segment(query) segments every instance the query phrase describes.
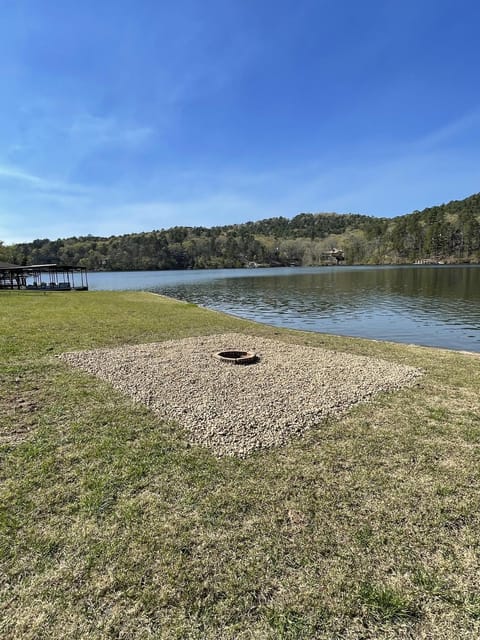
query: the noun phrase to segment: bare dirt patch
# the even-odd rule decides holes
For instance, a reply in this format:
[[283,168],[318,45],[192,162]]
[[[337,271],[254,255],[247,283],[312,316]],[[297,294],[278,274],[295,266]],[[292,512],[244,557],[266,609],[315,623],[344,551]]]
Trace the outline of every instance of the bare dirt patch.
[[25,388],[22,379],[18,378],[11,382],[9,386],[2,384],[2,389],[0,393],[0,415],[2,419],[0,421],[0,445],[15,445],[24,441],[31,433],[35,429],[38,409],[39,411],[38,391],[36,388],[32,389]]

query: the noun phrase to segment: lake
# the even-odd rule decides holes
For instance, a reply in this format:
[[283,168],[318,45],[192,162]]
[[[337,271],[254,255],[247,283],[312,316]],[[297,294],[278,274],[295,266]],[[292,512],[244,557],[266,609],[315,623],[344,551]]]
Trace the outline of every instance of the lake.
[[480,265],[440,266],[409,266],[284,268],[98,273],[89,274],[90,290],[112,290],[131,289],[152,291],[253,320],[276,326],[343,335],[480,352]]

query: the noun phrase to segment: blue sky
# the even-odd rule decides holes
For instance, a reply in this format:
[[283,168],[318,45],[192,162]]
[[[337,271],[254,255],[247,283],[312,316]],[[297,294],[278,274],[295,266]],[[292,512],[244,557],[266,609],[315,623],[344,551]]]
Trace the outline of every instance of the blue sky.
[[151,0],[53,0],[1,0],[0,35],[0,239],[6,243],[81,235],[110,235],[187,225],[211,226],[303,212],[337,211],[392,216],[480,192],[480,47],[479,43],[480,3],[472,0]]

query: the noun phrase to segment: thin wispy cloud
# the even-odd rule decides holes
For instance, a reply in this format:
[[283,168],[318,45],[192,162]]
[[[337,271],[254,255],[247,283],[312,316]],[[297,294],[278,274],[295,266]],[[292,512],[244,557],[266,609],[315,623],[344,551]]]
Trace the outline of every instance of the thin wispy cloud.
[[24,182],[34,186],[39,187],[47,183],[43,179],[37,176],[28,173],[16,167],[8,166],[4,165],[0,165],[0,178],[16,181]]
[[11,194],[15,188],[27,189],[30,192],[36,192],[40,195],[47,193],[59,193],[63,194],[68,193],[79,195],[87,193],[90,189],[86,186],[53,180],[29,173],[18,167],[7,165],[0,165],[0,183],[6,183]]
[[418,144],[423,147],[431,147],[444,144],[462,137],[466,134],[471,134],[473,139],[480,142],[480,109],[475,109],[467,112],[445,123],[419,140]]
[[105,144],[117,144],[129,146],[133,146],[140,145],[152,138],[155,132],[153,128],[145,126],[129,126],[111,117],[100,117],[87,114],[83,114],[76,117],[74,121],[66,132],[74,141],[78,140],[84,145],[88,145],[101,146]]

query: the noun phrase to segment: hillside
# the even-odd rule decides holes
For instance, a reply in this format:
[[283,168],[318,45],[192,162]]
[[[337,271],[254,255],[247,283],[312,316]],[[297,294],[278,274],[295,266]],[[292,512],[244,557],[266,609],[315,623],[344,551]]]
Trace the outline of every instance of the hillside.
[[316,213],[302,213],[292,218],[279,217],[241,224],[213,227],[176,227],[168,229],[106,238],[90,236],[54,240],[44,239],[0,248],[0,259],[20,264],[45,263],[51,262],[83,266],[92,270],[133,270],[240,267],[252,262],[267,265],[320,265],[326,262],[326,252],[334,247],[341,248],[345,253],[345,264],[398,264],[426,260],[449,262],[480,262],[480,194],[475,194],[463,200],[451,202],[394,218],[380,218],[356,214]]

